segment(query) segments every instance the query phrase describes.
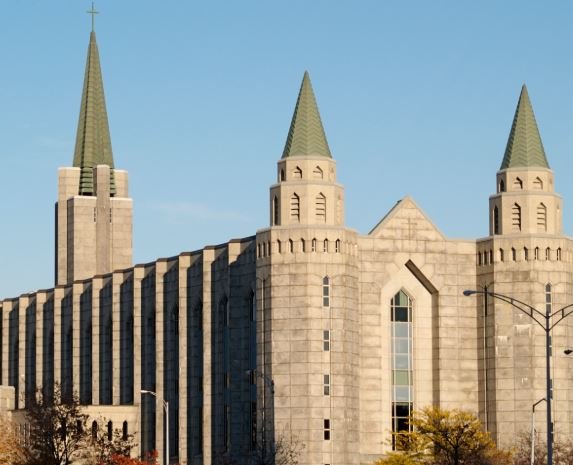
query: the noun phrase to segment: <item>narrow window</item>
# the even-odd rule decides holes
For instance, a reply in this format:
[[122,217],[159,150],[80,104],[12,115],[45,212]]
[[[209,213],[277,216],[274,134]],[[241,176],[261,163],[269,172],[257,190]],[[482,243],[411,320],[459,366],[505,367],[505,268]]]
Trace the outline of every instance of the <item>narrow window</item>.
[[291,221],[296,222],[300,222],[300,200],[299,196],[295,193],[291,196],[290,203],[290,215]]
[[267,243],[267,255],[271,256],[271,243],[269,240]]
[[91,435],[93,440],[97,439],[98,426],[96,421],[93,421],[92,424],[91,431]]
[[262,248],[260,242],[257,246],[257,252],[258,258],[261,258],[262,256]]
[[328,253],[329,249],[329,243],[328,239],[325,239],[323,243],[323,251],[324,253]]
[[516,249],[514,248],[511,249],[512,253],[512,260],[515,261],[516,261],[517,257],[516,253]]
[[323,350],[326,351],[330,351],[330,331],[328,330],[324,330],[323,333]]
[[512,207],[512,230],[515,231],[521,231],[521,208],[516,202]]
[[493,252],[491,249],[489,252],[489,258],[490,264],[493,264],[494,263]]
[[516,177],[513,183],[513,186],[514,190],[522,190],[523,188],[523,184],[522,180],[518,177]]
[[122,439],[125,441],[127,441],[128,437],[128,422],[126,421],[124,421],[122,427]]
[[323,179],[323,170],[318,166],[316,166],[313,171],[313,177],[316,179]]
[[283,253],[282,252],[282,243],[281,241],[277,239],[277,249],[279,254]]
[[535,247],[534,252],[534,260],[539,260],[539,247]]
[[533,182],[533,188],[537,190],[543,190],[543,181],[538,177],[537,176]]
[[312,252],[316,252],[317,245],[317,241],[316,238],[313,238],[312,240],[312,244],[311,248]]
[[561,261],[561,248],[559,248],[557,249],[557,253],[556,257],[557,261]]
[[321,193],[316,196],[315,202],[316,212],[316,218],[317,222],[321,223],[325,223],[326,221],[326,197]]
[[278,225],[280,224],[279,213],[279,207],[278,198],[276,195],[273,200],[273,225]]
[[487,265],[488,263],[488,256],[486,251],[484,251],[483,254],[483,261],[484,265]]
[[305,240],[301,238],[301,250],[303,253],[306,252],[306,242]]
[[250,436],[251,450],[255,450],[257,445],[257,402],[253,401],[250,406],[250,427],[251,425],[250,432],[251,432]]
[[502,262],[504,261],[504,250],[500,248],[499,251],[499,261]]
[[499,234],[499,211],[497,206],[494,206],[493,216],[494,228],[494,234]]
[[331,433],[330,421],[329,419],[324,419],[324,440],[330,440],[330,431]]
[[410,297],[401,289],[391,300],[392,374],[392,424],[393,438],[393,449],[397,446],[395,441],[396,433],[412,431],[409,420],[413,407],[413,348],[412,303]]
[[227,404],[224,407],[224,417],[223,421],[224,433],[224,443],[225,451],[229,451],[230,447],[230,431],[231,427],[230,408]]
[[324,277],[323,280],[323,294],[322,292],[323,298],[323,307],[329,307],[330,305],[330,282],[329,277]]
[[335,243],[335,253],[340,253],[340,246],[341,244],[340,239],[337,239]]
[[290,240],[289,238],[289,252],[292,253],[294,252],[294,243],[291,238]]
[[113,425],[111,421],[109,421],[107,425],[107,437],[109,441],[111,441],[113,437]]
[[482,264],[482,256],[481,252],[479,252],[477,253],[477,257],[478,265],[481,266]]
[[302,179],[302,172],[301,168],[297,166],[294,170],[293,173],[293,179]]
[[528,249],[527,247],[524,247],[524,260],[527,261],[529,260]]
[[550,260],[551,256],[551,251],[549,247],[547,247],[545,253],[545,258],[546,260]]
[[505,192],[505,183],[503,179],[501,181],[500,179],[499,188],[499,192]]
[[330,394],[330,375],[328,374],[324,374],[323,387],[323,393],[325,396],[329,396]]
[[537,208],[537,212],[536,216],[537,222],[537,231],[540,232],[546,232],[547,230],[547,211],[546,206],[542,203],[540,203]]
[[284,169],[281,169],[280,174],[280,181],[285,181],[285,173]]

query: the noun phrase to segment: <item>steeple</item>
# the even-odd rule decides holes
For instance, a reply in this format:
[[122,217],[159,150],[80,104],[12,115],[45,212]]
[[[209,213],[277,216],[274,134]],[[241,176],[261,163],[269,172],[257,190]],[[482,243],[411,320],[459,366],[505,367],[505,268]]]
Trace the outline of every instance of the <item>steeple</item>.
[[544,150],[532,107],[525,84],[524,84],[521,91],[508,141],[500,170],[511,168],[521,168],[534,167],[549,168],[549,166]]
[[326,138],[312,86],[308,72],[305,71],[291,123],[283,153],[282,158],[300,155],[307,156],[320,156],[332,158]]
[[95,32],[92,31],[90,37],[82,97],[77,133],[73,165],[75,167],[81,168],[79,195],[94,195],[94,188],[93,169],[98,165],[107,165],[111,168],[110,193],[115,195],[115,183],[113,173],[114,168],[110,134],[109,130],[100,62]]

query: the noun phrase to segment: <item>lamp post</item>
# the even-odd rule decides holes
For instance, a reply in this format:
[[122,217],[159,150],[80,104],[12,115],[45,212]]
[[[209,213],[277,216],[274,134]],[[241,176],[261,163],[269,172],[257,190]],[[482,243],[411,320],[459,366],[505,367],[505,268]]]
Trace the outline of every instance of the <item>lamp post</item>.
[[[165,399],[161,399],[163,403],[164,410],[165,428],[166,433],[165,434],[165,439],[164,452],[166,457],[164,463],[168,465],[170,457],[169,454],[169,404]],[[159,398],[156,393],[152,391],[146,390],[140,390],[140,394],[147,394],[151,395],[157,399]]]
[[531,439],[531,465],[534,465],[535,457],[535,409],[537,405],[546,400],[547,399],[543,398],[538,401],[532,405],[532,418]]
[[551,330],[564,319],[573,313],[573,304],[567,305],[553,312],[551,302],[547,300],[545,312],[541,312],[532,306],[514,298],[509,296],[485,290],[463,290],[463,296],[480,295],[488,296],[506,303],[528,316],[540,326],[545,331],[546,359],[546,392],[547,414],[547,465],[553,465],[553,430],[551,406],[552,396],[552,384],[550,367],[551,347]]

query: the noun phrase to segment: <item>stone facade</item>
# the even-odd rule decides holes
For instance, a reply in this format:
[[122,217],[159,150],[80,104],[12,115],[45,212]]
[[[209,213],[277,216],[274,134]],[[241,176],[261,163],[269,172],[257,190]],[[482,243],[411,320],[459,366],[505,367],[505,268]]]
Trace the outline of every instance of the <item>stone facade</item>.
[[[269,197],[270,226],[249,237],[131,267],[131,202],[127,193],[127,173],[112,169],[110,162],[60,169],[57,214],[57,287],[0,301],[1,323],[0,377],[2,406],[21,414],[36,388],[50,389],[58,382],[64,391],[75,390],[94,420],[124,425],[138,436],[140,452],[165,449],[165,426],[169,432],[170,461],[185,464],[250,463],[256,453],[271,451],[276,443],[302,446],[299,463],[306,465],[344,465],[370,463],[392,449],[392,432],[407,427],[407,416],[412,410],[431,405],[474,411],[501,446],[510,445],[519,432],[530,430],[531,405],[545,395],[545,333],[527,315],[492,297],[464,297],[464,289],[482,289],[512,296],[542,310],[554,311],[573,301],[573,243],[562,234],[561,199],[554,191],[553,174],[547,163],[525,88],[521,95],[505,156],[489,204],[490,236],[476,240],[453,240],[445,237],[410,197],[404,198],[366,235],[344,225],[344,188],[336,181],[336,163],[331,156],[308,75],[305,74],[286,144]],[[573,341],[573,317],[553,329],[554,426],[558,439],[573,435],[573,360],[561,354]],[[537,430],[545,432],[543,409],[539,409]],[[169,425],[164,425],[163,400],[168,403]],[[97,52],[93,33],[89,54]],[[103,121],[103,115],[92,114],[93,121]]]

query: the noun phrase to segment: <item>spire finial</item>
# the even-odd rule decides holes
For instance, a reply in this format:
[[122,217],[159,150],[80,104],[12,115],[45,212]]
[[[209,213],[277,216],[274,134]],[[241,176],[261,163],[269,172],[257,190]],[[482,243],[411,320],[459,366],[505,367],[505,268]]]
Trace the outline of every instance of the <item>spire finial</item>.
[[100,11],[95,10],[94,2],[92,2],[92,5],[91,10],[88,10],[87,13],[91,15],[92,27],[92,32],[96,31],[95,30],[95,15],[100,13],[98,12]]

